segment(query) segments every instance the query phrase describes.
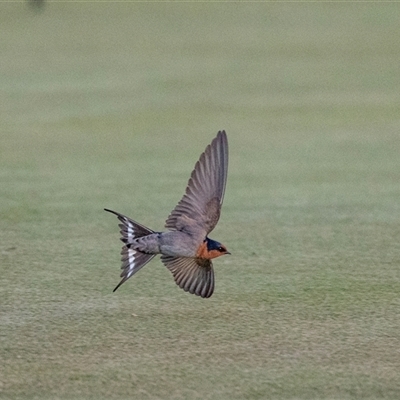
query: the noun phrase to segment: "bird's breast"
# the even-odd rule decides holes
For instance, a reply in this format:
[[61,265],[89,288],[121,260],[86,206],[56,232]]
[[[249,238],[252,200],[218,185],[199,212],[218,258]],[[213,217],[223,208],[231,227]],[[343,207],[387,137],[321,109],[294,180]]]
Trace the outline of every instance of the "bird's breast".
[[196,257],[205,259],[209,258],[208,255],[207,243],[204,240],[199,247],[196,253]]

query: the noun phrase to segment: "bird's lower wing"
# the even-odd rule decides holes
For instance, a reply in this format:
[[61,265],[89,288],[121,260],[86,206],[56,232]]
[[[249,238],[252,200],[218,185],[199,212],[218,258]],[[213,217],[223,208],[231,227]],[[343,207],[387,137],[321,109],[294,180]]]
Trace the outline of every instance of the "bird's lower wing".
[[121,252],[121,258],[122,264],[121,269],[123,270],[120,275],[122,279],[113,291],[115,292],[122,284],[148,263],[151,259],[155,257],[155,254],[147,254],[139,252],[126,246],[123,246]]
[[184,290],[190,293],[206,298],[210,297],[213,293],[214,289],[214,273],[212,263],[210,260],[206,260],[194,258],[182,257],[174,257],[165,255],[161,255],[161,259],[165,266],[170,270],[174,277],[176,284]]

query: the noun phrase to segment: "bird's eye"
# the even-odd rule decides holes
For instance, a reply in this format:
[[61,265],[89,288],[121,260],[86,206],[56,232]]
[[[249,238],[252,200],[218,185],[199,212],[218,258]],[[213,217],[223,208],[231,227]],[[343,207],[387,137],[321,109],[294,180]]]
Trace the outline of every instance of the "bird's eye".
[[221,245],[218,249],[219,252],[225,252],[225,247],[224,249]]

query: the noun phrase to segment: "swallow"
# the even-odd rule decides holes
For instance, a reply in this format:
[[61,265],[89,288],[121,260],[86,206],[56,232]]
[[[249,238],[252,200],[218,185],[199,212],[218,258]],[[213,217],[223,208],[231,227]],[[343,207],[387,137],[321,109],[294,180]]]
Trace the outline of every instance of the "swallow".
[[143,267],[159,253],[163,263],[171,272],[177,285],[185,291],[207,299],[214,293],[214,272],[212,259],[230,253],[225,246],[217,241],[211,239],[207,236],[215,227],[220,217],[221,210],[226,184],[228,168],[228,143],[225,131],[219,131],[216,137],[201,155],[192,172],[184,195],[180,201],[167,218],[165,225],[167,232],[156,232],[122,214],[108,209],[103,209],[118,216],[121,236],[120,240],[124,243],[121,252],[122,269],[121,280],[115,288],[114,292],[126,281]]

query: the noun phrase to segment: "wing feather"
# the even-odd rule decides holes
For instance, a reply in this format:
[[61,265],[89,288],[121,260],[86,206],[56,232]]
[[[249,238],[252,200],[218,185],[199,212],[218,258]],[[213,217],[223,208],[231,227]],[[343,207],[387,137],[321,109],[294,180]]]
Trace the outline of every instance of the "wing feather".
[[216,137],[201,155],[190,177],[186,191],[182,199],[171,213],[166,221],[166,228],[173,230],[185,230],[192,233],[194,231],[201,231],[201,235],[206,235],[213,230],[219,220],[221,208],[225,191],[228,167],[228,146],[227,137],[225,131],[219,131]]
[[161,260],[171,272],[173,274],[176,284],[184,290],[190,293],[206,298],[210,297],[213,293],[214,289],[214,273],[212,263],[210,260],[182,257],[174,257],[165,255],[161,255]]

